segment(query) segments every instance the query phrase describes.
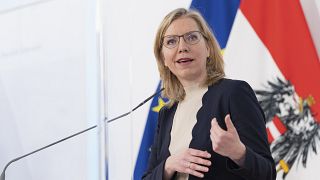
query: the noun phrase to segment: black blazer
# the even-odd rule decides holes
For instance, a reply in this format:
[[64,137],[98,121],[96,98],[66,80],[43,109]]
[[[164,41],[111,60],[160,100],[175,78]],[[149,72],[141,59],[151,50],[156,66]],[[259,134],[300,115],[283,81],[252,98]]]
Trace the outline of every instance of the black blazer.
[[[274,161],[271,155],[267,138],[264,114],[251,87],[246,82],[235,80],[223,79],[208,88],[208,90],[204,95],[202,99],[202,105],[197,114],[197,121],[192,131],[192,139],[188,147],[207,151],[212,155],[210,159],[212,163],[207,173],[204,173],[204,179],[217,180],[274,180],[276,176]],[[170,155],[169,149],[170,139],[170,133],[172,126],[173,119],[177,105],[177,103],[170,107],[165,106],[159,111],[158,124],[152,147],[147,170],[142,179],[147,180],[163,180],[164,165],[166,160]],[[212,149],[212,145],[210,137],[211,120],[216,116],[219,126],[226,130],[224,119],[226,114],[230,114],[232,121],[236,128],[242,142],[246,147],[246,153],[243,167],[239,167],[233,161],[228,158],[215,153]],[[198,179],[198,178],[189,174],[189,180]]]

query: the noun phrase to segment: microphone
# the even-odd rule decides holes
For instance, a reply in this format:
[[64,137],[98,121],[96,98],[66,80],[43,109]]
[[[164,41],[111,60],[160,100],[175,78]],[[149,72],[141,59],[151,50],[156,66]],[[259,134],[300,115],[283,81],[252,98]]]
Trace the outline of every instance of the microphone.
[[[5,180],[5,172],[7,168],[8,168],[10,164],[33,154],[37,152],[41,151],[50,147],[56,144],[60,143],[73,137],[77,136],[81,134],[97,127],[97,125],[95,125],[88,128],[73,134],[64,138],[47,145],[43,147],[26,154],[13,159],[7,163],[3,170],[1,174],[0,180]],[[155,96],[164,90],[164,87],[146,99],[130,111],[109,120],[105,117],[104,121],[108,123],[110,123],[116,120],[126,116],[130,114],[137,109],[143,105]]]

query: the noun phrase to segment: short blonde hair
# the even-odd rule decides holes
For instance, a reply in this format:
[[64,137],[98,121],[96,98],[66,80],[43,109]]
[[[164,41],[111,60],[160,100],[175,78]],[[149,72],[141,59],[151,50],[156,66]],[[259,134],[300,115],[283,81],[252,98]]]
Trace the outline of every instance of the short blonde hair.
[[183,17],[192,18],[197,24],[199,29],[203,35],[209,49],[209,56],[207,60],[206,66],[207,72],[207,77],[206,82],[202,85],[208,86],[214,84],[225,76],[224,69],[224,65],[220,47],[210,28],[200,13],[194,10],[187,10],[183,8],[179,8],[174,10],[167,15],[165,17],[161,23],[156,34],[156,37],[154,45],[154,52],[157,62],[158,68],[162,82],[162,87],[165,88],[162,94],[165,97],[169,98],[171,106],[175,102],[183,100],[185,96],[185,92],[183,87],[176,76],[165,66],[162,52],[163,42],[163,38],[166,31],[173,21]]

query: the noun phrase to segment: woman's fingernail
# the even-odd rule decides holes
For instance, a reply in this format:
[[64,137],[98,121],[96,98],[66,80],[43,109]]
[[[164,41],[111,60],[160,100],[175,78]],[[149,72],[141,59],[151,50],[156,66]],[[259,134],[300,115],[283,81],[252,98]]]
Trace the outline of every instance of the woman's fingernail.
[[216,118],[213,118],[211,122],[212,125],[215,121],[216,123]]

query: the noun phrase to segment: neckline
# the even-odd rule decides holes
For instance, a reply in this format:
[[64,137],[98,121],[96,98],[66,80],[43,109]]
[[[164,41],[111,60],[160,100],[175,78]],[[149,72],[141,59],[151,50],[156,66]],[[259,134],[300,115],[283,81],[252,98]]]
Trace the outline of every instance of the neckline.
[[199,92],[207,90],[208,86],[205,86],[197,84],[195,85],[184,87],[184,88],[186,95],[187,96],[192,95]]

